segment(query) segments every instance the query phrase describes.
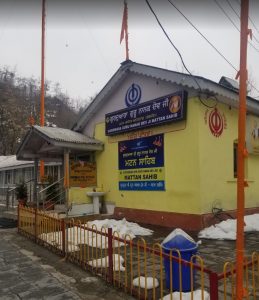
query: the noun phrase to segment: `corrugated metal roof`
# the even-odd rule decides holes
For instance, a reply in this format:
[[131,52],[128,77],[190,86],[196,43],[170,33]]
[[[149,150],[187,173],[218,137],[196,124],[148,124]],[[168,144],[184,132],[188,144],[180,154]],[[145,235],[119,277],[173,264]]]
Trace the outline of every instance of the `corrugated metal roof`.
[[19,161],[16,159],[16,155],[12,155],[10,156],[0,156],[0,170],[2,169],[11,168],[9,169],[14,168],[22,166],[29,165],[33,166],[33,162],[29,161]]
[[52,140],[58,141],[59,142],[63,142],[81,144],[104,144],[100,141],[95,139],[74,131],[67,129],[55,127],[41,127],[36,125],[32,127],[47,137]]
[[219,82],[219,84],[231,89],[238,91],[239,91],[239,83],[235,80],[232,79],[224,76],[222,76]]
[[[221,85],[213,81],[200,76],[191,76],[191,75],[160,68],[133,62],[129,60],[122,63],[121,66],[100,92],[82,114],[72,128],[77,131],[81,132],[93,115],[97,112],[99,107],[102,105],[103,101],[119,84],[123,80],[127,74],[129,72],[169,82],[183,87],[184,88],[196,90],[205,94],[215,95],[221,98],[220,102],[233,105],[235,103],[238,107],[238,92],[230,88]],[[259,101],[251,97],[247,97],[248,101],[247,104],[248,112],[252,112],[257,115],[259,115]]]

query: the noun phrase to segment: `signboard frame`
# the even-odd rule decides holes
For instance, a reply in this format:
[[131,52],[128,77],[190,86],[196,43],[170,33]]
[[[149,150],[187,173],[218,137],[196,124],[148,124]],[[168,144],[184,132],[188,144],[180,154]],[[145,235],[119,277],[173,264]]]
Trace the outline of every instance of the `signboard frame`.
[[187,111],[187,100],[188,94],[185,90],[167,95],[136,105],[136,106],[123,109],[113,112],[109,113],[105,115],[105,132],[107,136],[115,135],[126,132],[164,124],[171,122],[178,122],[186,119]]

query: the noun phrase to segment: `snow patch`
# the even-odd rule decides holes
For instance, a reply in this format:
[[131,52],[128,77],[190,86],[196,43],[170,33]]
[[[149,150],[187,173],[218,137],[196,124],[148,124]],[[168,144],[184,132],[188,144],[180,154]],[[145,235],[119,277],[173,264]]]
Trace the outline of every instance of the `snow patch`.
[[83,283],[93,283],[98,281],[98,278],[96,277],[87,277],[85,278],[81,278],[80,282],[81,281]]
[[[112,219],[98,220],[92,221],[85,224],[88,228],[102,232],[108,232],[108,228],[112,228],[113,234],[117,231],[116,237],[118,236],[123,239],[135,238],[138,235],[145,236],[153,234],[153,231],[142,227],[136,223],[131,222],[127,222],[125,218],[122,220],[116,220]],[[108,249],[108,237],[103,236],[103,235],[75,226],[67,229],[68,244],[67,247],[68,247],[67,251],[70,252],[80,251],[79,245],[82,244],[88,245],[91,247],[96,247],[102,249]],[[59,231],[57,232],[44,233],[39,236],[39,238],[56,247],[62,250],[62,233]],[[124,246],[124,243],[113,239],[113,247],[119,247]]]
[[[236,240],[236,219],[228,219],[228,220],[220,222],[219,224],[213,225],[204,229],[199,232],[198,237],[201,238],[209,239],[228,240]],[[252,214],[254,215],[249,215],[244,217],[245,225],[244,231],[247,232],[259,231],[259,214]]]
[[[191,293],[191,292],[186,293],[182,292],[180,297],[180,292],[173,292],[171,296],[171,294],[169,294],[165,296],[161,299],[159,300],[172,300],[170,299],[177,300],[181,300],[179,299],[186,300],[199,300],[203,299],[205,300],[209,300],[210,298],[209,294],[205,291],[204,292],[204,298],[202,298],[202,291],[200,290],[195,290],[197,291],[193,291],[193,299]],[[182,295],[182,299],[181,297]]]
[[157,279],[152,277],[147,277],[139,276],[141,277],[137,277],[132,281],[133,286],[149,289],[153,289],[154,286],[155,288],[159,286],[159,283]]
[[[92,260],[88,262],[89,265],[94,267],[97,268],[101,268],[109,267],[109,257],[107,256],[102,258]],[[118,255],[119,254],[114,254],[113,257],[113,270],[116,271],[125,271],[125,267],[122,264],[124,263],[124,259],[123,257]]]

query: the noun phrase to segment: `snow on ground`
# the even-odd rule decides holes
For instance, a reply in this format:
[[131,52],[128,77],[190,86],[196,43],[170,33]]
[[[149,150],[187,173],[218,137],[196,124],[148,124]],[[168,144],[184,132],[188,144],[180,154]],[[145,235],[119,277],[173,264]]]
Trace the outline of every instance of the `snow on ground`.
[[[101,268],[109,267],[109,257],[107,256],[102,258],[92,260],[88,262],[89,265],[94,267],[97,268]],[[118,255],[119,254],[114,254],[113,257],[113,270],[116,271],[125,271],[125,267],[122,265],[124,262],[124,261],[123,257]]]
[[[198,235],[199,238],[213,239],[228,240],[236,240],[236,219],[228,219],[228,220],[220,222],[219,224],[213,225],[200,231]],[[259,231],[259,214],[252,214],[254,215],[249,215],[244,217],[245,225],[244,231],[246,232]]]
[[[112,228],[113,233],[116,232],[115,237],[119,237],[123,239],[129,239],[129,237],[132,239],[139,235],[143,236],[152,235],[153,231],[142,227],[136,223],[128,222],[125,218],[121,220],[108,219],[102,220],[97,220],[89,222],[85,226],[91,229],[104,232],[108,230],[108,228]],[[68,239],[68,252],[78,251],[79,247],[78,245],[82,244],[99,248],[106,249],[108,248],[108,238],[100,234],[90,231],[75,226],[67,229],[67,234]],[[61,249],[62,245],[62,236],[60,231],[56,232],[44,233],[39,236],[40,240],[41,239]],[[124,243],[119,241],[113,240],[113,247],[119,247],[124,246]]]
[[153,277],[147,277],[139,276],[141,277],[137,277],[132,281],[133,286],[139,287],[139,286],[144,289],[146,287],[148,289],[153,289],[153,285],[155,288],[159,286],[158,280],[155,277],[153,281]]
[[191,299],[195,300],[199,300],[203,299],[205,300],[209,300],[210,298],[209,294],[205,291],[204,292],[204,298],[202,298],[202,292],[201,290],[197,290],[193,292],[193,299],[191,293],[191,292],[186,293],[182,292],[181,294],[182,298],[180,296],[180,292],[173,292],[172,295],[170,294],[167,295],[162,298],[164,300],[172,300],[170,299],[177,300],[181,300],[179,299],[186,300],[191,300]]
[[89,221],[87,227],[92,228],[92,226],[96,226],[98,231],[101,231],[101,228],[112,228],[112,232],[117,231],[122,239],[126,236],[124,235],[129,235],[132,239],[136,237],[138,235],[145,236],[152,235],[153,231],[149,229],[144,228],[137,224],[138,223],[129,222],[124,218],[121,220],[108,219],[102,220],[97,220],[90,222]]

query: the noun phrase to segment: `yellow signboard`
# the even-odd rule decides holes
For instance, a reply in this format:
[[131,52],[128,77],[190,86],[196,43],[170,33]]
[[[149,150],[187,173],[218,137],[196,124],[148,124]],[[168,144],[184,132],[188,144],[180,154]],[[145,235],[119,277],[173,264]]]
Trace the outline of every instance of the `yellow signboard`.
[[73,187],[88,187],[95,186],[97,185],[96,170],[96,164],[82,161],[71,161],[70,164],[70,186]]
[[164,180],[165,176],[164,173],[164,167],[160,167],[156,168],[151,168],[133,169],[119,170],[119,180],[120,182],[125,181],[152,181],[157,180],[159,181]]

